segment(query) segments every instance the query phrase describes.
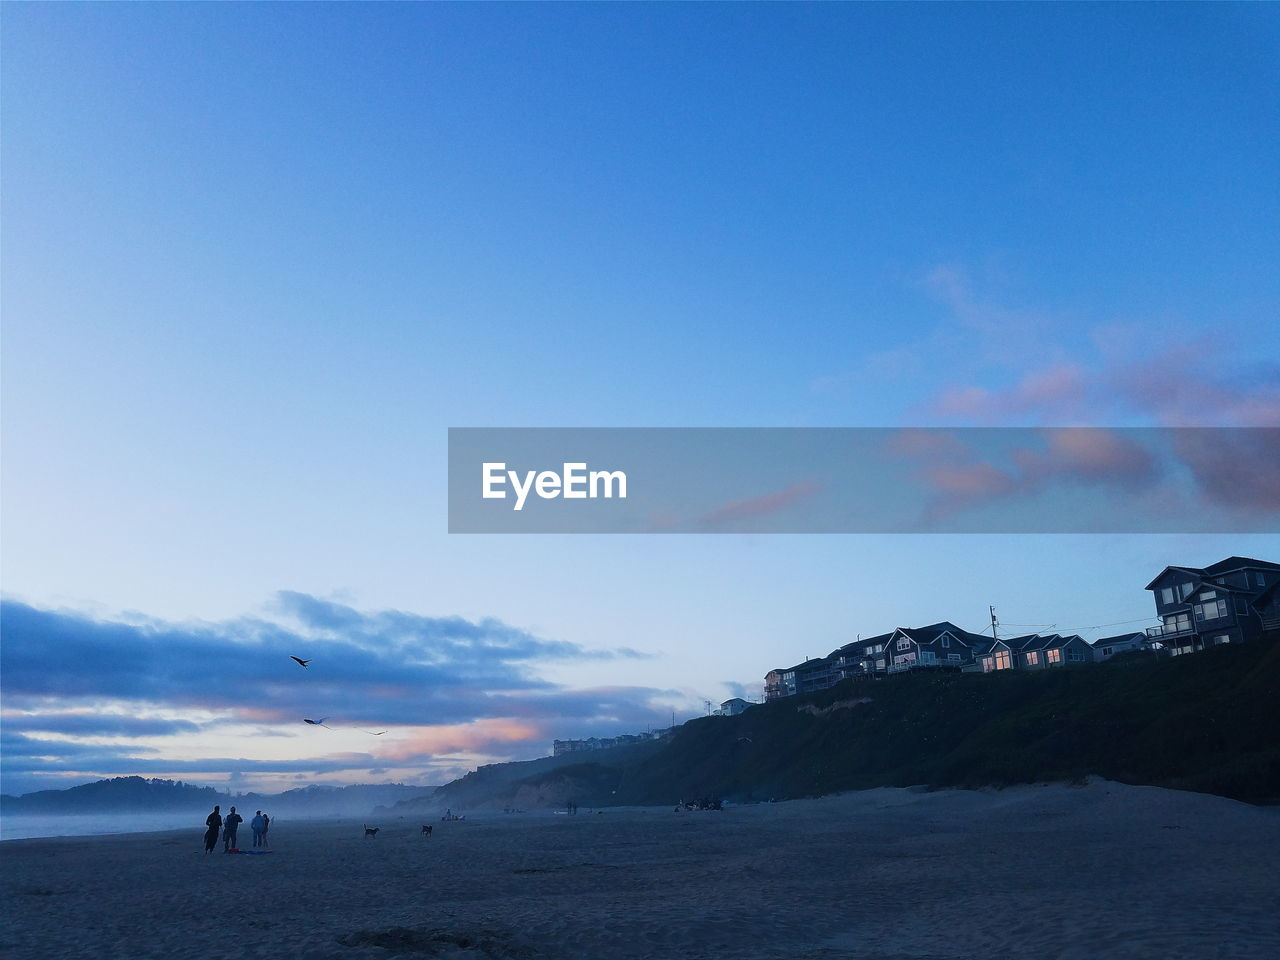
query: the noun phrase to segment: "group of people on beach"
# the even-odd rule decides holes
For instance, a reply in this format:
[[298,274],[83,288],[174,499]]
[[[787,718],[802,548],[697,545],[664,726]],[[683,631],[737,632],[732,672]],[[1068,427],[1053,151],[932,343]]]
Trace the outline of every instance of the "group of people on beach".
[[[221,832],[225,853],[238,852],[237,839],[238,826],[244,819],[237,813],[235,805],[231,807],[225,818],[220,814],[220,805],[215,805],[212,812],[206,819],[206,832],[204,836],[205,854],[213,851]],[[259,809],[250,823],[253,836],[253,848],[265,847],[269,845],[267,836],[271,818]]]

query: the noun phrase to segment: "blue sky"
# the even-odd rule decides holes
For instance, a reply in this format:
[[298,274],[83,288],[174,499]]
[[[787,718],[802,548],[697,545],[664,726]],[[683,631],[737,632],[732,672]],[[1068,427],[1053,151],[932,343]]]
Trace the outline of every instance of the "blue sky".
[[[905,536],[452,537],[446,534],[446,428],[454,426],[1280,425],[1280,192],[1280,15],[1269,5],[6,5],[3,23],[3,522],[4,656],[35,656],[20,688],[5,678],[5,730],[44,741],[4,745],[5,791],[126,771],[268,785],[292,778],[438,780],[479,760],[545,753],[551,738],[637,729],[759,683],[765,671],[893,626],[949,619],[976,630],[993,602],[1006,620],[1078,628],[1150,615],[1144,584],[1166,563],[1204,564],[1231,554],[1280,558],[1276,536],[1013,537]],[[275,661],[293,642],[337,642],[281,605],[281,591],[351,609],[367,627],[335,651],[349,677],[362,650],[384,670],[330,701],[389,733],[377,741],[347,729],[309,741],[283,711],[304,708]],[[470,674],[467,656],[431,647],[440,678],[429,680],[382,626],[395,610],[484,639],[515,631],[530,643],[488,679],[503,696],[442,704],[429,692]],[[97,661],[58,657],[58,637],[155,655],[146,669],[172,683],[82,687]],[[83,716],[130,716],[197,725],[131,737],[88,735]],[[219,680],[202,694],[154,637],[185,637]]]

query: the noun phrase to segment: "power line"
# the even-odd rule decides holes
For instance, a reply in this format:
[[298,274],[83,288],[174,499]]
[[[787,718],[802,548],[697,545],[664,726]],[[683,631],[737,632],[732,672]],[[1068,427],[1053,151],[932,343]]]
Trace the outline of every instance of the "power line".
[[1100,629],[1113,626],[1152,621],[1161,619],[1155,615],[1146,617],[1093,625],[1061,627],[1056,623],[1012,623],[1001,621],[1002,625],[1006,626],[1029,627],[1046,627],[1052,629],[1057,629],[1073,631],[1084,631]]

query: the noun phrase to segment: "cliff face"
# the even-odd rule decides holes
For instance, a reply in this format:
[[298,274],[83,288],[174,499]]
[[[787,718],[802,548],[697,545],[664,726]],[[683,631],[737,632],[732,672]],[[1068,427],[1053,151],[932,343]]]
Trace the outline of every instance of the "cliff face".
[[455,809],[506,808],[533,809],[562,807],[572,799],[582,806],[600,806],[611,800],[618,784],[619,772],[657,753],[663,745],[654,742],[597,751],[485,766],[437,789],[430,799],[430,806]]
[[507,763],[500,780],[473,775],[442,788],[438,797],[455,796],[454,805],[559,806],[574,798],[580,805],[661,804],[709,796],[744,801],[800,797],[881,786],[983,787],[1042,781],[1074,781],[1094,774],[1119,781],[1214,793],[1257,804],[1280,801],[1280,643],[1219,647],[1199,654],[1158,661],[1142,656],[1035,672],[1004,672],[990,675],[924,672],[876,680],[847,681],[821,693],[758,705],[737,716],[703,718],[685,723],[669,742],[647,751],[602,751],[549,777],[549,768]]

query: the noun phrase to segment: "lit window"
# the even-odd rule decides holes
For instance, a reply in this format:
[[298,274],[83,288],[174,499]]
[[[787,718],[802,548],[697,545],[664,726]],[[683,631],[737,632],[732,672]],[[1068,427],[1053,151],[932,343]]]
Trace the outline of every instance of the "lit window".
[[1039,661],[1038,652],[1030,652],[1025,655],[1026,664],[1030,666],[1038,665]]
[[999,651],[994,654],[994,669],[999,670],[1010,669],[1012,665],[1009,651]]

